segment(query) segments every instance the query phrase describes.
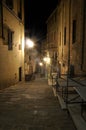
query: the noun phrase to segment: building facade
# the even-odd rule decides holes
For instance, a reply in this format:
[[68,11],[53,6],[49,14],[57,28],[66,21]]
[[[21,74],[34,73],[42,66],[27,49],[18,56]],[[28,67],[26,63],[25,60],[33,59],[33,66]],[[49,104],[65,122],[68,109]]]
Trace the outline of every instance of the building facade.
[[[55,10],[57,9],[56,14],[57,18],[56,23],[56,27],[57,31],[56,36],[57,42],[55,44],[56,44],[58,49],[57,50],[57,60],[59,69],[61,74],[64,74],[69,73],[73,75],[84,74],[86,73],[86,50],[85,52],[86,46],[86,1],[84,0],[61,0],[56,9]],[[52,30],[51,26],[54,26],[54,22],[51,23],[53,24],[49,27],[49,23],[47,23],[47,27],[53,31],[53,28]],[[49,36],[50,38],[52,37],[50,36]],[[46,33],[49,34],[48,32]],[[54,43],[54,41],[52,42]]]
[[18,1],[12,0],[3,0],[1,1],[0,2],[0,89],[7,87],[16,83],[24,79],[24,1],[22,0],[16,0]]
[[58,51],[57,39],[58,41],[57,36],[57,9],[55,9],[51,15],[49,17],[46,23],[47,25],[47,45],[48,49],[47,47],[47,53],[51,60],[50,61],[50,67],[51,65],[50,70],[52,72],[56,71],[57,61],[57,57],[58,53],[57,49]]

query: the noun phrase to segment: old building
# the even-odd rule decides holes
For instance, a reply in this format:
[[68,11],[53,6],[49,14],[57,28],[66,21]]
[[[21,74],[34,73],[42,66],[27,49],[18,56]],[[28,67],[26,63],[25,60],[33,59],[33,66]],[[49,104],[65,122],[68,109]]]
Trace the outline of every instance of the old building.
[[55,9],[51,15],[49,17],[46,22],[47,26],[47,48],[48,46],[47,52],[51,60],[50,62],[51,68],[50,72],[51,71],[53,71],[51,72],[56,71],[55,66],[57,66],[57,55],[58,53],[57,48],[58,50],[57,41],[57,9]]
[[[86,46],[86,1],[84,0],[61,0],[56,9],[54,10],[57,10],[56,13],[57,19],[55,24],[55,19],[53,16],[53,15],[55,16],[55,11],[51,14],[52,17],[50,17],[47,23],[47,28],[48,28],[47,33],[48,39],[50,40],[49,44],[51,41],[54,45],[54,42],[56,47],[57,45],[57,56],[58,66],[60,70],[60,74],[61,72],[63,74],[68,72],[73,75],[76,74],[76,75],[79,74],[86,73],[86,50],[85,52]],[[54,29],[55,30],[57,31],[56,36],[56,40],[57,38],[56,44],[53,39],[52,41],[51,39],[53,36]],[[51,52],[55,53],[56,51],[52,49],[51,49],[52,50]],[[52,34],[50,35],[48,34],[52,32]],[[50,18],[51,18],[51,22],[50,23]],[[49,46],[51,45],[50,43]],[[54,26],[55,25],[55,28]]]
[[0,0],[0,89],[4,88],[16,83],[16,82],[20,81],[24,79],[24,1],[22,0]]

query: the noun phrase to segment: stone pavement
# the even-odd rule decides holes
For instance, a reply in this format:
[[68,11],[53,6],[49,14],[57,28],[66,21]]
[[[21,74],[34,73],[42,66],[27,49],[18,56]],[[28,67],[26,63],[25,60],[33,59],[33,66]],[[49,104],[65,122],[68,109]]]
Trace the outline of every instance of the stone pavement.
[[48,86],[47,83],[46,79],[40,78],[33,81],[26,82],[22,82],[10,87],[3,90],[0,90],[0,130],[76,130],[75,126],[73,123],[72,118],[68,115],[67,111],[61,109],[60,106],[58,99],[54,96],[53,92],[52,87]]

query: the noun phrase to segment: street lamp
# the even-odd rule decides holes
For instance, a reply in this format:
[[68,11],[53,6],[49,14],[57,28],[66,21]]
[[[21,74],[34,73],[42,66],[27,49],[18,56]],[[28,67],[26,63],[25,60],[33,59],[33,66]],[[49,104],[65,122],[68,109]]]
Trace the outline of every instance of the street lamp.
[[43,63],[41,62],[38,64],[41,66],[43,66]]
[[50,57],[44,57],[43,59],[46,64],[50,64]]
[[35,47],[34,46],[34,42],[31,40],[27,38],[26,39],[26,47],[31,48]]

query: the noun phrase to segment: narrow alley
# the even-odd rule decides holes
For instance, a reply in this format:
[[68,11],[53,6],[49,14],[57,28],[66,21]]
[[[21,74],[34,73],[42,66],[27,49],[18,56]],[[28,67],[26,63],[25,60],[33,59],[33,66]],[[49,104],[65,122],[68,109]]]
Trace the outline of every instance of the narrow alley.
[[47,80],[42,78],[38,78],[33,81],[25,82],[21,82],[15,85],[0,91],[0,130],[76,130],[75,126],[70,115],[69,116],[66,110],[62,110],[60,107],[58,99],[54,95],[52,87],[51,87],[47,84]]

